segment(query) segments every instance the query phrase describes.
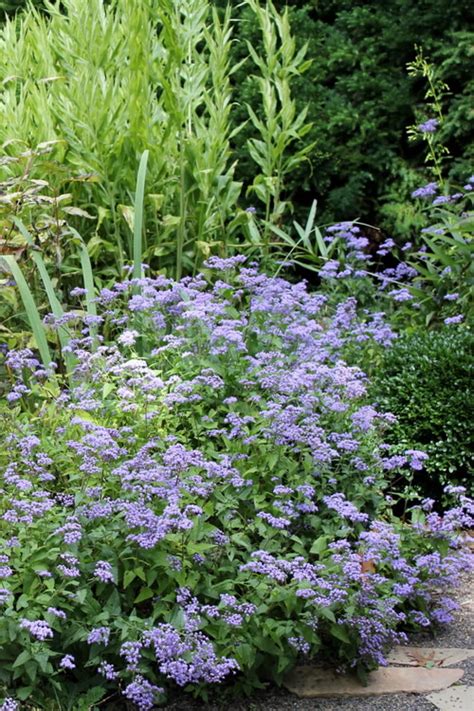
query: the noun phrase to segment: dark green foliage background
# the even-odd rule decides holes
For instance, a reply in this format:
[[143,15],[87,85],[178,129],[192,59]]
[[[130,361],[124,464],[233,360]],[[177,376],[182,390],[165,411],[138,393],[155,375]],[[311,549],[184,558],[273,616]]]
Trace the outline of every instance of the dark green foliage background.
[[[406,127],[416,121],[418,109],[423,117],[424,82],[409,78],[405,66],[416,57],[416,44],[439,69],[440,75],[449,86],[452,94],[446,98],[446,120],[441,137],[452,153],[445,170],[455,180],[464,181],[470,173],[473,155],[474,117],[473,102],[474,90],[474,33],[469,31],[473,27],[474,13],[472,3],[463,0],[455,4],[442,0],[389,0],[385,1],[321,0],[284,2],[276,0],[274,4],[280,11],[288,4],[293,30],[299,43],[308,42],[312,65],[299,84],[297,94],[301,106],[310,102],[310,118],[315,123],[307,141],[317,140],[317,147],[311,158],[311,166],[303,165],[288,184],[297,206],[306,208],[315,196],[318,200],[319,223],[358,217],[391,231],[400,231],[405,225],[404,212],[410,212],[409,199],[411,190],[424,181],[423,168],[424,151],[422,143],[408,145]],[[259,39],[249,14],[244,8],[237,36],[258,45]],[[239,75],[239,100],[251,102],[254,89],[245,66]],[[241,165],[246,181],[251,182],[252,166]],[[249,135],[242,132],[239,137],[240,142]],[[224,2],[215,0],[215,5],[224,6]]]
[[[451,94],[445,98],[445,122],[440,135],[452,154],[447,160],[446,173],[456,182],[462,182],[470,175],[474,150],[474,5],[468,0],[383,0],[273,0],[279,11],[288,5],[293,31],[299,45],[308,42],[312,66],[296,86],[299,105],[310,104],[310,116],[315,125],[306,140],[318,142],[308,164],[302,166],[289,178],[288,187],[298,216],[304,215],[314,198],[318,199],[318,224],[357,217],[396,235],[415,227],[409,195],[415,187],[426,180],[423,167],[424,151],[422,142],[408,145],[406,127],[421,118],[427,118],[423,110],[424,82],[407,77],[406,65],[415,58],[417,45],[422,48],[426,57],[438,67],[440,76],[449,86]],[[250,40],[258,50],[262,44],[251,12],[237,0],[231,0],[236,23],[235,61],[246,54],[245,40]],[[247,63],[234,77],[236,92],[235,124],[245,119],[245,102],[257,105],[256,88],[249,76],[251,68]],[[253,180],[255,167],[241,151],[237,177],[249,185]],[[0,3],[0,15],[11,14],[27,6],[26,0],[7,0]],[[250,122],[236,137],[237,151],[253,133]],[[227,0],[212,0],[215,6],[225,8]],[[34,6],[41,7],[41,0],[35,0]]]
[[410,448],[424,450],[430,456],[422,473],[415,472],[414,484],[423,495],[435,498],[440,496],[442,487],[448,484],[464,484],[472,493],[473,451],[472,423],[474,419],[474,336],[469,330],[441,330],[402,335],[393,346],[385,351],[381,365],[376,373],[372,376],[371,399],[378,402],[381,410],[391,412],[398,417],[398,422],[387,434],[386,439],[402,451]]

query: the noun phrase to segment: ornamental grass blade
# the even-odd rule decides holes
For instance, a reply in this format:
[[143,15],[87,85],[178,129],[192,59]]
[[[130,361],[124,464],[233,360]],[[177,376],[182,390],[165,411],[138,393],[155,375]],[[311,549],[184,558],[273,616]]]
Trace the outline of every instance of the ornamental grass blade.
[[321,255],[325,260],[328,256],[328,250],[327,246],[324,241],[323,237],[319,228],[315,226],[315,234],[316,242],[318,246]]
[[13,276],[18,287],[33,334],[44,366],[48,367],[52,360],[51,354],[49,348],[44,327],[33,296],[25,279],[21,269],[12,255],[4,255],[2,258],[8,266]]
[[[73,227],[71,230],[78,240],[79,244],[81,266],[84,289],[86,290],[85,297],[87,314],[94,317],[97,316],[97,311],[95,299],[95,291],[93,270],[89,254],[85,243],[80,234]],[[93,350],[96,350],[98,344],[97,335],[98,333],[96,324],[92,323],[89,327],[89,331],[93,341]]]
[[309,253],[313,253],[313,251],[310,240],[310,236],[313,229],[317,206],[317,202],[318,201],[314,200],[311,207],[304,230],[302,228],[300,224],[293,220],[293,224],[301,239],[304,246]]
[[84,288],[86,289],[86,307],[88,315],[96,316],[97,312],[95,300],[95,295],[94,280],[91,261],[85,244],[82,242],[80,246],[80,258],[82,270]]
[[137,178],[134,206],[134,224],[133,247],[133,277],[137,279],[141,276],[142,270],[141,266],[142,262],[143,246],[142,242],[144,195],[146,173],[149,151],[145,150],[141,157]]
[[[56,294],[55,289],[40,252],[36,251],[33,239],[24,224],[20,219],[15,217],[14,221],[20,232],[32,249],[29,253],[37,268],[44,286],[49,303],[53,314],[56,318],[60,318],[64,316],[64,311]],[[61,347],[62,354],[67,367],[68,373],[72,372],[74,365],[74,360],[71,355],[66,351],[69,344],[70,336],[65,326],[61,326],[58,330],[58,335]]]
[[97,316],[97,311],[95,299],[95,288],[93,270],[88,250],[84,241],[78,231],[74,228],[70,227],[71,232],[77,239],[79,246],[83,282],[86,293],[85,297],[86,301],[86,308],[88,315]]

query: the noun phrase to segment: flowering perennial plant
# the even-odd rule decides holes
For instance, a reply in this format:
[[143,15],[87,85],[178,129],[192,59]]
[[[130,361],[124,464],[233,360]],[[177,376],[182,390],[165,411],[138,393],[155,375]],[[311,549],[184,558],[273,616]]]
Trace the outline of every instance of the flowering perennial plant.
[[[50,698],[82,699],[85,678],[95,695],[90,704],[118,692],[143,711],[164,700],[171,689],[182,687],[203,693],[208,684],[225,683],[242,692],[272,677],[278,683],[301,655],[331,654],[340,667],[355,667],[361,674],[384,663],[389,646],[406,638],[404,630],[449,620],[453,606],[446,592],[469,561],[461,546],[460,531],[472,522],[473,507],[462,489],[449,492],[455,505],[441,517],[423,503],[402,520],[394,516],[385,495],[387,481],[397,468],[420,468],[425,454],[414,449],[394,456],[382,438],[394,418],[366,403],[367,378],[359,368],[343,361],[343,349],[368,342],[389,345],[394,336],[379,312],[360,321],[354,298],[330,308],[324,295],[309,293],[305,285],[267,276],[241,258],[212,258],[207,262],[205,273],[176,282],[164,277],[132,279],[103,290],[97,299],[98,317],[82,319],[80,309],[65,316],[73,336],[68,347],[75,364],[69,387],[62,387],[53,367],[49,373],[29,350],[10,352],[5,360],[12,385],[1,412],[0,617],[1,687],[7,709],[32,696],[47,709]],[[344,228],[352,250],[362,254],[366,245],[355,231]],[[58,328],[63,319],[50,318]]]
[[324,290],[336,303],[345,294],[358,297],[359,307],[380,308],[381,303],[391,323],[405,328],[407,322],[413,324],[420,322],[424,327],[434,324],[452,326],[460,324],[472,325],[474,314],[473,309],[474,283],[473,198],[474,176],[470,176],[462,191],[452,192],[437,182],[430,182],[414,191],[411,196],[418,200],[425,215],[425,226],[417,239],[396,244],[390,237],[374,245],[364,236],[361,226],[353,222],[343,222],[328,228],[324,239],[331,251],[331,258],[327,258],[318,272]]

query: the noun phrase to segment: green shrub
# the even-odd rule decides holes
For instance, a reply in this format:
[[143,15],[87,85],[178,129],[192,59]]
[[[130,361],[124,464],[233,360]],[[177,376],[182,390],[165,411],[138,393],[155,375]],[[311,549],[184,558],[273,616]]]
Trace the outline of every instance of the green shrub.
[[[297,206],[299,222],[314,197],[318,199],[318,218],[320,222],[330,222],[356,216],[384,228],[393,236],[406,235],[406,220],[415,217],[408,195],[419,183],[418,171],[423,163],[422,144],[408,144],[405,127],[413,123],[424,102],[425,84],[407,75],[406,65],[415,59],[415,45],[421,46],[436,67],[439,78],[449,86],[451,94],[445,97],[443,108],[446,120],[442,133],[443,142],[448,146],[452,158],[449,168],[450,178],[459,182],[470,169],[473,148],[472,135],[472,35],[464,29],[472,15],[472,4],[463,0],[454,7],[445,0],[418,2],[411,0],[320,0],[316,2],[301,0],[274,0],[278,11],[287,5],[290,9],[291,25],[298,47],[308,41],[308,56],[314,61],[306,74],[297,80],[297,108],[307,103],[311,106],[310,119],[314,123],[306,141],[317,141],[311,156],[312,170],[304,163],[293,173],[287,185]],[[261,41],[254,21],[247,8],[238,9],[239,0],[231,2],[242,17],[236,36],[240,40],[249,39],[258,52]],[[236,113],[247,102],[253,104],[258,93],[245,65],[235,76],[238,81]],[[252,136],[252,128],[249,123],[237,138],[239,161],[239,177],[247,184],[252,184],[254,167],[239,146],[244,146],[244,138]],[[233,46],[236,59],[242,55],[241,41]],[[213,0],[215,5],[225,7],[228,0]]]
[[392,412],[399,420],[386,439],[401,449],[422,449],[430,456],[422,471],[418,472],[413,481],[416,488],[426,495],[433,496],[439,493],[444,484],[462,484],[472,490],[472,471],[473,461],[472,430],[474,394],[473,382],[474,370],[473,333],[468,330],[446,330],[403,335],[384,355],[381,367],[373,381],[371,394],[378,402],[381,409]]

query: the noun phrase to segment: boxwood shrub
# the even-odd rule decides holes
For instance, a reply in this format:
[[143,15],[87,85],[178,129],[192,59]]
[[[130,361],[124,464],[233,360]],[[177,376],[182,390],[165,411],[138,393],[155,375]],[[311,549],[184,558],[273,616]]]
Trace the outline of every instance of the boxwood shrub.
[[427,332],[418,331],[401,336],[390,349],[385,350],[381,365],[372,382],[371,395],[383,410],[391,412],[397,417],[397,422],[385,438],[401,450],[418,449],[425,451],[429,456],[421,470],[415,473],[412,482],[421,493],[436,497],[447,484],[462,484],[472,491],[473,448],[472,427],[474,402],[473,381],[474,372],[473,335],[471,330],[447,328],[439,331]]

